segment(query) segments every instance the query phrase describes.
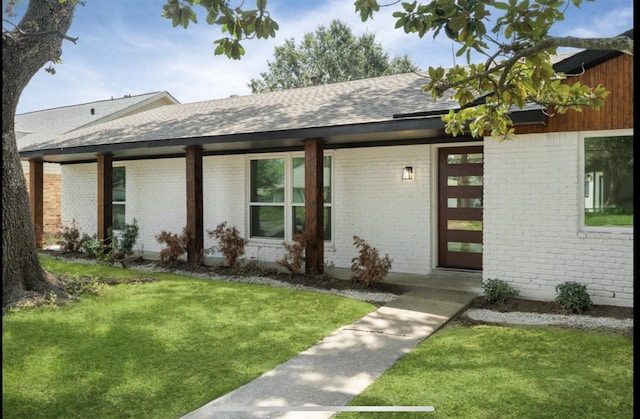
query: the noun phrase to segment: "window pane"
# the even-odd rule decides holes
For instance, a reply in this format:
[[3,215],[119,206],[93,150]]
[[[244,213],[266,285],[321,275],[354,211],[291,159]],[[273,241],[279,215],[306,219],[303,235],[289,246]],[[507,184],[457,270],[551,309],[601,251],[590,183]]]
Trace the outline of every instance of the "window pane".
[[251,160],[251,187],[250,196],[251,202],[269,202],[284,203],[284,159],[273,159]]
[[[305,208],[301,206],[294,206],[293,209],[293,228],[294,234],[304,232],[305,226]],[[323,215],[324,233],[324,241],[331,241],[331,207],[325,207]]]
[[585,168],[584,191],[585,225],[590,226],[633,226],[633,136],[621,136],[619,137],[601,137],[585,138]]
[[126,184],[125,167],[113,167],[112,178],[113,176],[112,195],[112,200],[115,202],[126,202]]
[[113,230],[121,230],[125,228],[125,204],[114,204],[112,208],[112,226]]
[[250,225],[251,237],[258,237],[284,238],[284,206],[251,206],[250,211],[251,221]]
[[304,158],[293,158],[293,203],[305,203],[305,164]]
[[[293,158],[293,203],[305,203],[305,165],[304,158],[299,157],[297,158]],[[331,156],[324,156],[323,163],[323,198],[325,203],[331,203]]]
[[323,178],[324,194],[323,198],[325,203],[331,203],[331,178],[332,164],[330,156],[324,156],[324,171]]

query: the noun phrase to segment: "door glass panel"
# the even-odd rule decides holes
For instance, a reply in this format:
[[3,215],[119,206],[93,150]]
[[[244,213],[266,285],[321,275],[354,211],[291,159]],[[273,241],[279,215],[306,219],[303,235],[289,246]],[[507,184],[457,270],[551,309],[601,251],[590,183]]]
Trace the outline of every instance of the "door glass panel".
[[456,164],[477,163],[483,163],[483,153],[465,153],[463,154],[449,154],[447,158],[447,164]]
[[451,242],[448,242],[447,245],[448,251],[455,252],[478,253],[482,253],[482,244],[478,243]]
[[478,231],[482,231],[483,227],[483,221],[459,220],[447,220],[447,230],[457,230]]
[[482,198],[447,198],[447,208],[482,208]]
[[483,186],[483,176],[447,176],[447,186]]

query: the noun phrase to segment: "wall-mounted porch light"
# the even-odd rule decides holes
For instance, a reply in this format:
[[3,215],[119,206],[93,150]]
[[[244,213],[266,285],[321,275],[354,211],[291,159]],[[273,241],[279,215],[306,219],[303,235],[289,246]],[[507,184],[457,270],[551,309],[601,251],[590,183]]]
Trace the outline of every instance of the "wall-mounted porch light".
[[413,180],[414,178],[414,176],[413,167],[409,166],[405,167],[404,166],[402,173],[402,180]]

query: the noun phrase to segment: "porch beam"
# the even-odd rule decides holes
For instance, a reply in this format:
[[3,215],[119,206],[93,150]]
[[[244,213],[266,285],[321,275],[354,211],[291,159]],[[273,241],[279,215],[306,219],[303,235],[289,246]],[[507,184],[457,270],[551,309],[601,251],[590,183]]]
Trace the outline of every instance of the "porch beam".
[[187,216],[186,225],[188,237],[187,250],[187,259],[189,263],[196,264],[201,264],[203,260],[204,235],[203,230],[203,174],[202,170],[203,166],[202,162],[203,150],[202,146],[189,146],[185,148],[186,154],[186,194]]
[[310,138],[304,140],[305,160],[305,233],[306,237],[305,260],[305,272],[308,274],[313,273],[322,274],[324,269],[324,253],[323,186],[323,146],[324,140],[321,138]]
[[107,245],[110,241],[109,232],[113,224],[113,154],[111,153],[99,153],[97,156],[97,236],[98,240],[103,240]]
[[44,176],[43,171],[43,161],[40,159],[29,159],[29,185],[30,207],[34,228],[36,247],[41,248],[43,247],[44,222],[43,215],[44,198],[43,191],[43,180]]

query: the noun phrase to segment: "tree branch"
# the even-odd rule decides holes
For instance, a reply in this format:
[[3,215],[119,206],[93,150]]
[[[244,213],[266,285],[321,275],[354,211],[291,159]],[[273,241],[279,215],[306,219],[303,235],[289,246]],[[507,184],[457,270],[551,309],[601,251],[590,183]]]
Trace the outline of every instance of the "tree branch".
[[617,36],[619,37],[601,38],[588,38],[566,37],[548,37],[547,40],[551,41],[553,44],[559,47],[568,47],[595,50],[606,50],[619,51],[629,55],[633,55],[634,43],[633,39],[625,36]]

